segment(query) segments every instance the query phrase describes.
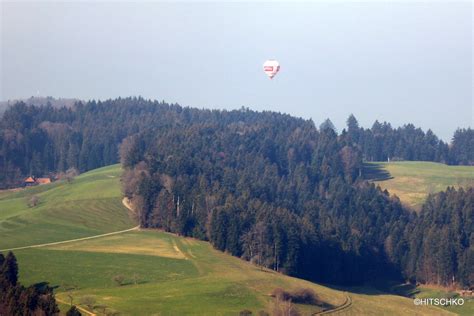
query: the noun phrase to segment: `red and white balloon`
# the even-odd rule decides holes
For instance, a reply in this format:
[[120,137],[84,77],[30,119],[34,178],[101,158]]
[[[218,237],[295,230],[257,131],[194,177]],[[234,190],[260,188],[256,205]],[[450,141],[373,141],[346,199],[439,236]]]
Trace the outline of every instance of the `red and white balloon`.
[[264,72],[268,75],[270,79],[274,79],[272,78],[279,72],[280,68],[279,62],[277,60],[273,60],[273,59],[271,60],[267,60],[263,65]]

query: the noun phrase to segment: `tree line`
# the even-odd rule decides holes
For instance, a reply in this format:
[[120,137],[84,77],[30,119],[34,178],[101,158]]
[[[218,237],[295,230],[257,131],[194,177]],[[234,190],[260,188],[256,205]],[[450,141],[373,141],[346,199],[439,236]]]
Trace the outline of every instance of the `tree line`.
[[343,130],[342,134],[347,134],[350,140],[360,147],[365,161],[409,160],[410,161],[431,161],[454,165],[474,165],[474,131],[470,128],[457,129],[454,134],[451,143],[447,143],[438,138],[430,129],[426,133],[421,129],[416,127],[412,124],[407,124],[398,128],[393,128],[390,123],[385,122],[381,123],[376,120],[371,128],[366,129],[359,126],[357,119],[351,114],[347,121],[347,129]]
[[9,252],[6,257],[0,253],[0,315],[22,316],[27,315],[59,315],[59,310],[54,297],[53,290],[47,283],[37,284],[25,287],[18,282],[18,266],[16,258],[12,252]]
[[401,243],[410,250],[400,253],[400,264],[405,267],[407,278],[423,283],[433,283],[447,286],[456,285],[470,286],[474,285],[474,187],[457,189],[450,187],[446,191],[435,194],[431,194],[423,206],[420,214],[408,225]]
[[[14,187],[20,185],[23,178],[31,175],[40,176],[64,172],[73,168],[81,172],[119,162],[118,147],[124,138],[144,131],[165,132],[170,129],[194,124],[211,123],[222,120],[219,124],[239,124],[240,118],[247,110],[224,111],[196,109],[140,98],[120,98],[112,100],[80,102],[62,107],[49,104],[43,106],[29,105],[19,101],[8,108],[0,119],[0,188]],[[360,128],[355,117],[351,115],[348,120],[348,126],[341,134],[360,149],[363,160],[370,161],[393,159],[438,161],[453,164],[474,164],[474,131],[470,128],[457,130],[450,144],[440,141],[429,129],[426,133],[410,124],[397,129],[392,128],[388,123],[375,122],[371,129]],[[252,120],[268,120],[274,114],[249,111]],[[321,127],[332,125],[329,121]]]

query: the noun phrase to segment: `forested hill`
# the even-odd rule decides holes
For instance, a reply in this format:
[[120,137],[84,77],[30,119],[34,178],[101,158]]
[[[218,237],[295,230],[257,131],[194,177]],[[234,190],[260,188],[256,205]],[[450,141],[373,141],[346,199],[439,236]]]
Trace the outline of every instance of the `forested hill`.
[[183,235],[208,240],[218,249],[282,272],[320,282],[346,284],[357,284],[377,279],[408,279],[419,282],[451,285],[454,279],[459,287],[472,284],[474,254],[472,217],[474,209],[474,190],[450,190],[431,196],[419,215],[404,208],[397,199],[361,179],[362,155],[358,146],[349,140],[346,133],[339,137],[328,125],[318,131],[311,122],[298,120],[285,116],[273,115],[270,120],[249,120],[255,113],[242,111],[240,123],[225,124],[209,122],[186,125],[160,133],[142,133],[126,138],[121,147],[122,164],[126,169],[123,177],[124,191],[139,211],[141,226],[162,229]]
[[[397,199],[361,179],[363,161],[388,158],[441,160],[452,163],[473,163],[472,129],[458,130],[450,147],[429,132],[425,133],[410,125],[394,130],[386,123],[368,130],[360,128],[352,115],[348,121],[348,129],[338,135],[329,120],[317,129],[312,121],[273,112],[257,112],[246,109],[232,111],[202,110],[138,98],[129,98],[97,102],[77,103],[73,107],[29,106],[21,102],[6,110],[0,122],[0,183],[2,187],[18,185],[25,175],[42,175],[74,168],[83,171],[118,162],[120,153],[125,172],[123,178],[125,193],[132,199],[140,213],[140,224],[145,227],[156,227],[210,241],[217,248],[282,272],[322,282],[356,284],[378,277],[391,278],[407,278],[444,284],[454,279],[461,285],[472,284],[473,267],[472,220],[473,190],[431,197],[432,204],[442,197],[446,202],[435,207],[425,206],[419,216],[403,208]],[[431,243],[444,242],[434,238],[447,235],[453,237],[454,251],[449,254],[437,252],[423,258],[417,257],[419,247],[428,248]],[[431,226],[425,219],[435,213],[440,220]],[[452,276],[448,281],[440,275]],[[435,265],[437,270],[428,270]]]
[[210,241],[217,248],[282,272],[314,280],[333,283],[356,284],[375,277],[399,277],[399,272],[388,259],[383,248],[384,241],[392,234],[396,237],[407,224],[410,216],[399,203],[372,185],[357,181],[362,162],[358,150],[338,137],[332,129],[327,128],[319,132],[311,123],[275,114],[270,122],[248,120],[255,114],[243,111],[241,124],[204,123],[181,127],[162,133],[146,133],[127,138],[121,148],[123,166],[127,168],[123,178],[126,193],[140,212],[140,224],[145,227],[153,227]]

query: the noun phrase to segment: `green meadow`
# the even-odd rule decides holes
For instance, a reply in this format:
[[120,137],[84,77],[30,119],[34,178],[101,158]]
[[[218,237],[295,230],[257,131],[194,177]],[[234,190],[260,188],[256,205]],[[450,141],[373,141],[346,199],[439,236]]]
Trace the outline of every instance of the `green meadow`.
[[409,297],[423,299],[430,298],[434,299],[439,298],[439,299],[443,298],[447,299],[452,298],[457,299],[462,298],[463,300],[462,304],[454,305],[443,306],[442,308],[446,310],[454,313],[460,315],[474,315],[474,298],[462,297],[455,291],[440,287],[427,285],[416,286],[407,284],[397,285],[392,288],[392,291],[404,296]]
[[367,177],[370,178],[383,189],[387,189],[390,193],[398,196],[403,203],[417,210],[419,210],[429,194],[439,192],[445,190],[448,186],[463,187],[474,186],[474,166],[450,166],[440,163],[403,161],[405,162],[384,162],[370,163],[366,164]]
[[[450,291],[443,289],[426,287],[420,286],[422,287],[417,287],[417,292],[414,296],[418,298],[460,298],[458,293]],[[458,314],[463,315],[474,315],[474,299],[470,298],[464,297],[464,305],[451,306],[445,307],[445,309]]]
[[[379,292],[375,293],[369,289],[354,291],[334,288],[287,276],[254,265],[250,263],[216,250],[207,242],[182,237],[156,230],[135,230],[119,234],[37,248],[24,249],[15,251],[20,267],[20,283],[28,285],[47,281],[53,286],[63,314],[70,301],[91,313],[102,315],[118,314],[123,315],[237,315],[246,308],[256,314],[264,309],[270,313],[275,300],[269,295],[277,286],[288,290],[311,287],[328,307],[346,306],[337,315],[450,315],[451,313],[438,308],[415,306],[412,299]],[[60,182],[13,192],[3,192],[0,196],[0,249],[60,241],[123,230],[137,225],[121,202],[119,177],[121,172],[119,165],[115,165],[86,173],[76,178],[72,183]],[[296,305],[303,315],[310,315],[322,310],[318,306]],[[39,197],[40,203],[35,207],[27,207],[26,198],[34,194]]]
[[[23,189],[18,191],[0,195],[0,249],[12,248],[59,241],[96,235],[130,228],[136,225],[127,210],[122,204],[119,178],[122,171],[116,166],[99,168],[92,172],[86,173],[77,177],[70,183],[60,182]],[[28,207],[28,201],[33,194],[39,198],[39,204],[34,207]]]

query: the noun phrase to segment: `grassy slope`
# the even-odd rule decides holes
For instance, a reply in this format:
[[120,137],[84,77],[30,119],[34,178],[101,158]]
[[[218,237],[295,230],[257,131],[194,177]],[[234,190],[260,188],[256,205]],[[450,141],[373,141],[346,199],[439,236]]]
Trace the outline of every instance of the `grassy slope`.
[[[29,188],[8,194],[4,192],[0,196],[0,249],[10,248],[77,238],[126,229],[135,226],[126,209],[121,203],[120,184],[118,180],[121,172],[116,166],[99,169],[79,176],[70,184],[61,182]],[[27,204],[28,196],[37,195],[40,201],[38,206],[30,208]]]
[[[73,285],[77,288],[73,292],[75,303],[80,302],[82,297],[92,295],[96,298],[97,305],[129,315],[150,315],[159,311],[161,315],[185,315],[189,314],[212,315],[234,315],[245,308],[255,312],[266,309],[272,300],[268,295],[276,287],[291,289],[306,287],[313,288],[324,301],[334,305],[341,305],[345,299],[344,292],[333,289],[302,280],[285,276],[269,270],[263,270],[249,263],[215,250],[206,242],[181,237],[158,231],[144,230],[113,236],[44,248],[16,251],[21,267],[21,280],[27,284],[49,280],[52,284],[59,286],[57,297],[64,301],[69,301],[64,289]],[[354,302],[352,307],[341,314],[352,315],[396,315],[405,314],[434,315],[443,314],[440,310],[414,306],[412,300],[397,296],[378,293],[376,295],[348,293]],[[123,286],[119,286],[113,282],[112,277],[119,274],[124,276],[127,284]],[[133,274],[138,274],[138,284],[133,283]],[[306,307],[306,311],[311,312],[318,310]],[[147,255],[141,254],[145,248]],[[159,246],[153,247],[154,242]]]
[[[84,296],[93,295],[99,306],[94,311],[99,312],[105,308],[131,315],[149,315],[158,312],[162,315],[200,314],[205,315],[233,315],[246,308],[256,312],[267,307],[271,299],[268,295],[275,287],[289,288],[312,287],[325,302],[335,305],[343,304],[347,296],[344,292],[258,268],[249,263],[215,250],[205,242],[157,231],[141,230],[89,240],[35,249],[15,250],[19,261],[21,283],[28,284],[47,281],[56,287],[57,297],[63,301],[70,301],[65,289],[73,287],[72,295],[77,305]],[[121,229],[134,226],[121,204],[118,184],[119,166],[112,166],[84,174],[71,184],[61,183],[0,195],[1,236],[0,243],[1,247],[33,244],[40,240],[46,242]],[[439,309],[414,306],[412,300],[398,296],[380,294],[374,295],[349,293],[354,305],[339,314],[350,315],[397,315],[401,314],[440,315],[445,313]],[[24,197],[33,192],[41,197],[42,205],[32,209],[25,207]],[[120,287],[111,280],[116,275],[124,275],[126,284]],[[318,310],[308,306],[298,306],[308,313]],[[5,227],[3,223],[15,223]]]
[[[418,287],[419,292],[415,296],[419,298],[440,298],[461,297],[456,293],[447,291],[442,289],[438,289],[427,287]],[[463,306],[451,306],[446,309],[455,313],[466,315],[474,315],[474,298],[470,298],[465,297]]]
[[461,297],[457,292],[446,289],[441,287],[425,285],[416,287],[408,284],[402,285],[397,285],[392,289],[401,295],[409,297],[424,299],[425,298],[464,298],[464,305],[455,305],[443,307],[441,307],[447,310],[461,315],[474,315],[474,298],[465,297]]
[[387,189],[391,194],[395,194],[400,198],[403,203],[416,209],[419,209],[425,200],[429,193],[433,193],[445,190],[449,186],[474,186],[474,166],[450,166],[438,163],[426,162],[396,162],[386,163],[382,162],[380,163],[370,163],[369,166],[379,168],[388,172],[392,178],[375,182],[380,185],[383,189]]

